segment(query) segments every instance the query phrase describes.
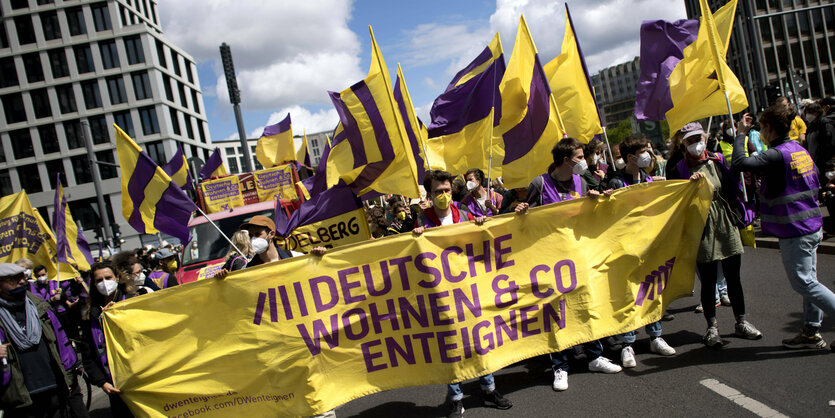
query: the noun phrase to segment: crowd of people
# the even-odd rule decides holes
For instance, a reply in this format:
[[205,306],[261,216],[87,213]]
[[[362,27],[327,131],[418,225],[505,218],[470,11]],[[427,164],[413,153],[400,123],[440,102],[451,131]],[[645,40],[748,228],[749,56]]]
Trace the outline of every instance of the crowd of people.
[[[479,167],[457,176],[438,170],[427,171],[423,184],[426,195],[418,200],[392,196],[383,204],[366,202],[367,221],[374,238],[400,234],[421,235],[427,229],[471,220],[482,226],[490,217],[511,212],[523,217],[530,208],[585,197],[604,199],[618,189],[641,183],[678,179],[711,182],[714,191],[698,251],[696,270],[701,281],[700,308],[707,324],[702,342],[709,347],[722,347],[716,306],[731,305],[735,336],[746,339],[762,339],[762,333],[747,319],[741,273],[743,245],[739,229],[755,222],[765,233],[778,236],[785,270],[792,288],[803,296],[803,327],[797,335],[782,341],[787,348],[827,348],[819,331],[824,313],[835,317],[835,294],[816,279],[816,251],[825,227],[820,206],[833,204],[835,188],[835,98],[805,104],[799,114],[788,102],[780,100],[755,118],[747,113],[737,123],[723,122],[717,134],[709,134],[698,121],[686,125],[657,151],[645,137],[629,136],[610,150],[597,140],[584,144],[574,138],[564,138],[554,146],[548,171],[532,179],[527,188],[504,189],[501,178],[488,179]],[[3,367],[0,405],[7,416],[88,416],[77,378],[83,374],[108,395],[114,416],[131,416],[110,374],[100,315],[118,301],[178,285],[177,275],[182,246],[165,245],[121,252],[96,263],[74,280],[49,280],[46,266],[36,266],[26,259],[0,264],[0,357]],[[637,330],[550,354],[554,391],[568,390],[569,359],[585,359],[591,372],[614,373],[636,365],[634,347]],[[241,225],[232,235],[224,266],[213,278],[221,281],[231,272],[300,255],[275,245],[275,221],[258,214]],[[661,321],[646,325],[651,353],[673,357],[677,351],[663,339]],[[485,402],[499,409],[512,408],[512,402],[498,392],[491,373],[479,379]],[[461,382],[448,384],[449,417],[463,416]],[[620,364],[603,356],[605,346],[620,352]],[[310,253],[322,257],[328,249],[316,246]]]

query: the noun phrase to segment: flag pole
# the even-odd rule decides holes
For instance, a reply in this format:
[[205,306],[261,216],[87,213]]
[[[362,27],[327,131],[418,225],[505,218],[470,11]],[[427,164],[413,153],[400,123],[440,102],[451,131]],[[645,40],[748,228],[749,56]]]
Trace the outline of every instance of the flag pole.
[[197,206],[197,211],[217,230],[226,240],[242,257],[246,258],[246,255],[243,254],[241,250],[237,248],[237,247],[226,234],[224,234],[222,230],[211,220],[199,206]]
[[[724,93],[729,114],[730,124],[731,124],[731,128],[734,134],[734,139],[737,134],[736,128],[734,124],[733,114],[727,91],[725,89]],[[740,172],[740,180],[742,188],[744,201],[748,202],[747,190],[745,186],[744,179],[744,173]]]
[[602,126],[603,133],[604,139],[606,143],[607,149],[609,151],[610,163],[613,167],[615,162],[613,156],[613,155],[609,141],[608,137],[607,132],[606,126]]

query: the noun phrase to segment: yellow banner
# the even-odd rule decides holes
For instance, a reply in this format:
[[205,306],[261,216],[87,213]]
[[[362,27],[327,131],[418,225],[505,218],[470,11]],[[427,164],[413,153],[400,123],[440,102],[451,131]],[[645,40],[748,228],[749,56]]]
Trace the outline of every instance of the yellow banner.
[[254,179],[259,201],[263,202],[266,201],[275,200],[276,196],[280,195],[282,199],[294,200],[298,198],[294,185],[293,173],[291,165],[283,165],[253,172]]
[[213,277],[219,272],[223,269],[225,262],[219,262],[221,263],[209,264],[199,270],[197,280],[201,280]]
[[[46,267],[49,279],[54,279],[56,275],[55,256],[57,252],[56,241],[50,229],[37,210],[32,207],[27,195],[24,191],[0,198],[0,262],[7,263],[12,263],[21,258],[29,258],[35,266],[42,265]],[[61,271],[60,280],[68,280],[79,276],[78,272],[72,265],[65,263],[60,264]]]
[[229,176],[220,179],[204,182],[200,185],[202,189],[207,213],[220,212],[244,205],[240,184],[237,176]]
[[276,243],[286,250],[308,253],[313,247],[322,246],[328,248],[332,248],[343,245],[357,243],[369,240],[371,236],[364,210],[360,208],[342,215],[330,218],[323,221],[299,227],[292,231],[288,238],[276,237]]
[[309,415],[320,413],[364,395],[405,386],[448,383],[477,377],[525,359],[638,328],[659,319],[666,306],[677,298],[691,295],[697,252],[713,191],[708,181],[648,182],[619,190],[610,198],[583,198],[532,209],[526,215],[509,214],[491,218],[481,227],[471,222],[429,229],[421,237],[405,234],[333,249],[322,257],[298,257],[235,272],[222,281],[206,280],[183,285],[152,298],[136,298],[121,302],[105,312],[104,329],[115,383],[136,416],[242,416]]

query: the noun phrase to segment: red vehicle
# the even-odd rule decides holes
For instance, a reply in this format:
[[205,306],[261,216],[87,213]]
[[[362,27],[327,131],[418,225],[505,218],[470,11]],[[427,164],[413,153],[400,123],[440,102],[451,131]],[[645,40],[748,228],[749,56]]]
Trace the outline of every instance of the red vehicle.
[[[202,216],[197,216],[192,218],[188,225],[193,240],[183,248],[183,258],[177,277],[180,284],[187,283],[213,276],[222,266],[230,246],[229,242]],[[244,197],[245,205],[225,211],[208,214],[209,218],[220,228],[227,237],[231,237],[239,227],[253,216],[263,215],[274,219],[275,201],[258,202],[251,173],[246,173],[238,176],[243,187],[242,193]],[[297,185],[296,187],[299,198],[292,201],[281,199],[281,205],[290,214],[299,207],[304,198]],[[298,173],[293,169],[294,181],[298,182]]]

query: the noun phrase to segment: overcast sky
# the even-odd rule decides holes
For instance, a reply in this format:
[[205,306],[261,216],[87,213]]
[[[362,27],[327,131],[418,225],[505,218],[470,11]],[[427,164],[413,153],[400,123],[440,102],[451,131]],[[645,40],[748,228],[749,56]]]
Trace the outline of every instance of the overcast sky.
[[[401,64],[418,115],[427,124],[431,103],[449,82],[454,74],[475,57],[499,31],[507,61],[510,57],[520,15],[525,14],[543,65],[559,54],[565,27],[564,3],[551,0],[423,0],[419,1],[343,0],[179,0],[160,2],[159,11],[164,34],[196,59],[212,140],[237,138],[237,131],[217,48],[223,41],[230,45],[234,58],[246,130],[250,138],[260,136],[265,125],[278,122],[290,111],[295,134],[332,130],[338,120],[326,91],[341,91],[366,76],[370,62],[370,39],[367,27],[372,25],[391,75],[395,77],[397,62]],[[639,28],[643,20],[676,20],[686,18],[683,0],[568,0],[578,38],[592,75],[603,68],[630,60],[639,54]]]

